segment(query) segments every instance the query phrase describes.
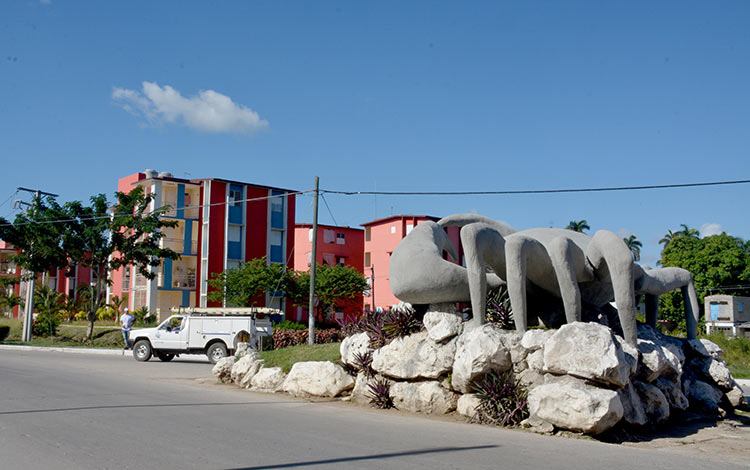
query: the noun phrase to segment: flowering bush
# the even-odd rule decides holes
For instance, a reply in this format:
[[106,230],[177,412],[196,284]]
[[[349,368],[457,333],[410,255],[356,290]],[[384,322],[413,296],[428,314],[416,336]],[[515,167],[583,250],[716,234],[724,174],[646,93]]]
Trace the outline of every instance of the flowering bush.
[[[297,330],[277,329],[275,328],[273,332],[273,339],[274,349],[279,349],[308,343],[308,330]],[[315,344],[331,343],[340,341],[344,338],[339,329],[324,329],[315,331]]]

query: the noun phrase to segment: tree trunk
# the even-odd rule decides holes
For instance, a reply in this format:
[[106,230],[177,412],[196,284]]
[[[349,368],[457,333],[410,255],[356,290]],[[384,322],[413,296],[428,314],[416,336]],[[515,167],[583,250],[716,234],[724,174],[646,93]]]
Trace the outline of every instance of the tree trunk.
[[85,340],[88,341],[92,340],[93,336],[95,320],[96,320],[96,311],[92,312],[90,311],[88,312],[87,313],[87,319],[89,323],[87,329]]

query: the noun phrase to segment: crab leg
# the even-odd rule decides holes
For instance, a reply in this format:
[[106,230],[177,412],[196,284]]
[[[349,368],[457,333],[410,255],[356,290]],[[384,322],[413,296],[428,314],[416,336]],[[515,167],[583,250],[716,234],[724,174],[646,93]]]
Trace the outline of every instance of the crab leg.
[[633,262],[632,254],[619,236],[611,231],[597,231],[586,250],[586,256],[596,272],[604,271],[605,265],[611,281],[620,321],[625,341],[629,344],[635,346],[637,342],[636,315],[635,308]]
[[[480,222],[464,225],[461,229],[460,234],[464,251],[473,316],[472,323],[476,326],[484,324],[486,319],[487,271],[487,265],[491,266],[502,279],[504,277],[505,265],[504,256],[506,241],[500,233],[490,225]],[[515,317],[515,306],[513,306],[514,315]],[[508,285],[510,291],[510,283]]]
[[[697,335],[698,319],[699,315],[698,302],[691,272],[682,268],[674,267],[662,268],[645,270],[640,267],[640,276],[636,282],[636,292],[641,293],[646,293],[647,323],[655,328],[658,309],[658,295],[671,291],[679,287],[682,292],[685,310],[686,326],[688,339],[695,339]],[[657,299],[651,301],[655,304],[650,306],[649,297]]]
[[577,281],[575,268],[571,261],[578,259],[583,259],[583,252],[570,238],[560,237],[553,240],[547,248],[554,269],[563,303],[567,323],[570,323],[581,320],[581,313],[582,307],[580,290]]

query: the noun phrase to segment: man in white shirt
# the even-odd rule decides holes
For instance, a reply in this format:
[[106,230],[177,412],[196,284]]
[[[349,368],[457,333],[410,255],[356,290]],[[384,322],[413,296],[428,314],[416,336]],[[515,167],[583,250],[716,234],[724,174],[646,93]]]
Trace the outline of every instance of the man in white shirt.
[[122,333],[126,349],[130,347],[130,343],[129,336],[132,326],[134,322],[134,318],[127,308],[125,308],[124,312],[120,318],[120,324],[122,329]]

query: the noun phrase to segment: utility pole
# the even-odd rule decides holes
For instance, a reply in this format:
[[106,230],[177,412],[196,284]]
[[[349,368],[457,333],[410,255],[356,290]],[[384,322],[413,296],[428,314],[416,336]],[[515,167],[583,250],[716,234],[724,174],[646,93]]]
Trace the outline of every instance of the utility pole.
[[[33,272],[29,273],[28,270],[26,274],[28,276],[26,294],[23,323],[22,338],[22,342],[29,342],[32,337],[32,329],[33,319],[35,282],[37,273]],[[18,187],[17,190],[33,193],[35,202],[37,204],[41,195],[45,195],[53,197],[58,197],[58,195],[39,190],[35,190],[21,187]],[[26,203],[22,201],[16,201],[19,208],[22,205],[32,206],[33,204]]]
[[308,313],[308,344],[314,344],[315,334],[315,282],[316,266],[317,244],[318,203],[319,195],[319,176],[315,177],[313,224],[312,227],[312,248],[311,255],[310,278],[309,304]]

